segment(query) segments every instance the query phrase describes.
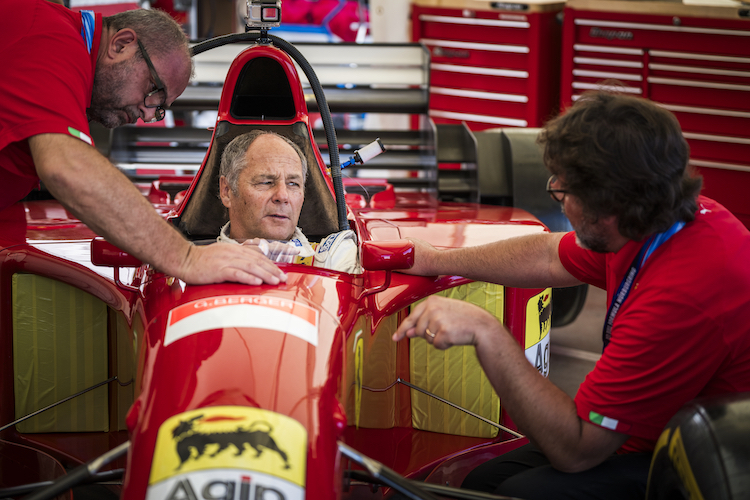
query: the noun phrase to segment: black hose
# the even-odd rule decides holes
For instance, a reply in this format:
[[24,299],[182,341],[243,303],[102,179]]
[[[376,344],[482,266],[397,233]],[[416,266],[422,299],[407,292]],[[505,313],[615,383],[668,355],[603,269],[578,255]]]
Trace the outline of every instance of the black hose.
[[126,454],[129,448],[130,442],[126,441],[115,448],[109,451],[97,458],[85,464],[81,465],[64,475],[54,480],[51,485],[40,489],[22,498],[22,500],[50,500],[62,493],[82,483],[89,482],[96,477],[102,467]]
[[53,498],[77,485],[86,481],[91,475],[86,466],[80,466],[67,474],[56,480],[49,486],[36,491],[23,498],[23,500],[48,500]]
[[238,33],[221,36],[200,43],[192,47],[190,55],[194,56],[206,51],[226,44],[244,41],[256,41],[263,36],[267,36],[276,45],[287,53],[298,63],[305,74],[313,90],[322,119],[327,140],[331,173],[338,214],[339,231],[348,230],[349,228],[341,171],[339,153],[335,130],[327,101],[319,81],[312,67],[297,48],[282,38],[273,35],[263,35],[254,32],[252,33]]
[[324,126],[329,152],[329,159],[334,190],[337,203],[339,226],[340,231],[349,229],[341,171],[337,140],[329,107],[320,83],[312,67],[296,47],[285,40],[273,35],[269,35],[270,39],[278,46],[287,52],[300,66],[304,72],[313,90]]
[[226,44],[244,41],[255,41],[260,38],[260,33],[234,33],[213,38],[197,44],[191,48],[191,56],[193,57],[206,51]]

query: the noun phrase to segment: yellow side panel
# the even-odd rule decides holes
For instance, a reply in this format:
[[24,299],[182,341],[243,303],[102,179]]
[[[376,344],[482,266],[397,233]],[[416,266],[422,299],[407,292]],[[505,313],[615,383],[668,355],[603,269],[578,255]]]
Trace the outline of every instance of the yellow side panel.
[[[410,339],[410,378],[412,383],[447,400],[495,422],[500,418],[500,401],[480,365],[472,346],[454,347],[444,351],[437,350],[421,338]],[[457,435],[480,437],[495,437],[498,429],[418,391],[412,391],[412,426],[417,429]],[[483,308],[495,316],[499,321],[503,321],[504,295],[503,286],[480,282],[475,282],[440,292],[436,295],[467,301]]]
[[[20,418],[108,378],[107,341],[107,307],[102,301],[76,288],[48,278],[30,274],[14,274],[12,283],[13,317],[13,344],[15,415]],[[108,386],[102,386],[16,425],[20,433],[109,431]]]

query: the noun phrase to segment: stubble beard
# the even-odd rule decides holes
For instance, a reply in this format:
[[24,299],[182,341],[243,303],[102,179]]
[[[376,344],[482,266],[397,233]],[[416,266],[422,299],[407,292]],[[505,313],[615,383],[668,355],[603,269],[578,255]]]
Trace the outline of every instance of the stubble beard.
[[595,224],[584,218],[579,228],[575,228],[576,242],[583,248],[598,253],[609,253],[609,243],[607,237]]
[[[131,74],[132,61],[121,61],[109,67],[97,67],[95,72],[91,104],[87,111],[89,121],[95,121],[107,128],[115,128],[127,123],[138,116],[137,111],[134,107],[124,105],[120,100],[120,96],[123,92],[129,74]],[[128,118],[123,117],[123,113],[127,114]]]

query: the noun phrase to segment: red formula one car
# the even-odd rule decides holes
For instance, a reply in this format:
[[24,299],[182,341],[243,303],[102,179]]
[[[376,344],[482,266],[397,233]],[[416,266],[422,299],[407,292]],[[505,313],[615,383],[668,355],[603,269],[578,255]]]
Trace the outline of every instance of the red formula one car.
[[[420,339],[393,343],[390,337],[414,304],[435,293],[466,300],[492,311],[526,349],[528,359],[546,374],[549,356],[550,291],[506,288],[453,276],[419,277],[393,272],[410,266],[414,255],[410,235],[443,247],[473,245],[547,230],[524,210],[438,201],[425,193],[395,193],[389,183],[373,182],[379,191],[368,199],[352,194],[347,207],[335,168],[331,176],[313,139],[299,76],[282,40],[262,37],[234,60],[223,88],[217,123],[203,164],[180,205],[156,203],[155,207],[197,245],[214,242],[226,217],[217,194],[219,162],[223,148],[234,136],[259,128],[276,131],[303,145],[310,167],[300,225],[311,241],[348,226],[356,232],[362,273],[350,274],[297,264],[280,264],[289,280],[277,286],[188,285],[139,262],[99,238],[55,201],[23,202],[0,213],[0,325],[3,359],[0,369],[0,497],[20,497],[33,491],[33,498],[72,498],[277,500],[375,498],[395,492],[411,498],[427,498],[458,486],[470,469],[487,458],[525,443],[483,374],[471,348],[437,351]],[[151,199],[160,199],[156,184]],[[96,481],[106,486],[80,486]]]
[[[239,39],[257,41],[233,61],[224,86],[213,137],[202,166],[179,205],[171,203],[157,181],[149,194],[155,208],[196,244],[213,243],[226,219],[218,194],[218,168],[223,149],[235,136],[258,128],[276,131],[302,145],[310,166],[300,224],[311,241],[350,226],[357,234],[361,273],[350,274],[298,264],[280,264],[289,280],[277,286],[189,285],[141,263],[99,238],[55,201],[25,201],[0,212],[0,353],[0,498],[120,498],[132,500],[267,500],[405,498],[489,498],[455,490],[473,466],[525,443],[485,377],[471,348],[434,349],[420,338],[394,343],[390,337],[415,303],[435,293],[469,301],[490,311],[512,332],[540,372],[548,374],[551,292],[547,289],[514,289],[453,276],[419,277],[395,272],[410,267],[414,249],[407,237],[420,237],[440,247],[468,246],[548,230],[529,213],[514,208],[440,202],[427,193],[397,193],[386,181],[369,181],[368,197],[344,193],[333,128],[326,127],[332,168],[330,175],[314,140],[295,60],[301,56],[286,42],[263,32],[207,42],[204,48]],[[654,479],[667,499],[676,490],[693,495],[741,483],[747,469],[730,466],[748,451],[741,436],[750,407],[744,399],[712,406],[697,405],[666,430],[654,461],[664,480]],[[316,80],[309,65],[298,60],[312,86]],[[735,474],[723,483],[720,474],[701,469]],[[327,105],[317,103],[328,126]]]

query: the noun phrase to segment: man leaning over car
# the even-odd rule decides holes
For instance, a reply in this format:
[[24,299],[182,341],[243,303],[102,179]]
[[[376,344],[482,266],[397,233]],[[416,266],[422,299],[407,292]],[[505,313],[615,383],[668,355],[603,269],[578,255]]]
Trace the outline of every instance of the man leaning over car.
[[610,306],[603,332],[603,354],[572,400],[528,363],[520,346],[494,317],[469,303],[433,296],[415,308],[393,336],[395,341],[419,335],[442,350],[454,345],[474,345],[483,367],[509,414],[532,443],[477,467],[465,480],[462,487],[527,499],[572,498],[630,499],[644,497],[651,455],[659,434],[682,405],[695,398],[750,390],[750,325],[746,320],[747,292],[750,287],[750,232],[717,202],[698,195],[702,181],[688,169],[689,150],[674,115],[645,99],[606,93],[585,93],[566,113],[548,123],[540,135],[545,163],[552,174],[546,190],[561,205],[575,232],[532,235],[469,248],[439,251],[424,242],[415,241],[415,265],[410,272],[425,275],[450,274],[517,287],[565,287],[585,282],[607,290]]
[[92,146],[88,122],[93,120],[112,128],[141,119],[146,122],[163,119],[166,108],[185,90],[191,76],[192,66],[187,40],[179,25],[164,12],[153,10],[133,10],[105,18],[90,11],[75,12],[45,0],[5,0],[0,18],[0,66],[5,70],[0,82],[3,104],[0,108],[0,211],[22,199],[41,181],[64,207],[112,243],[164,272],[194,284],[234,281],[250,284],[278,283],[286,278],[279,268],[253,247],[231,247],[224,245],[193,246],[160,217],[132,183]]
[[235,137],[227,146],[222,154],[219,189],[221,199],[228,212],[229,220],[222,228],[218,241],[222,242],[258,245],[260,239],[291,244],[297,253],[295,263],[312,263],[316,266],[351,273],[359,273],[358,252],[355,233],[351,230],[340,231],[329,235],[313,247],[297,225],[305,196],[305,185],[308,169],[306,158],[301,149],[289,139],[273,132],[261,130],[257,130]]

